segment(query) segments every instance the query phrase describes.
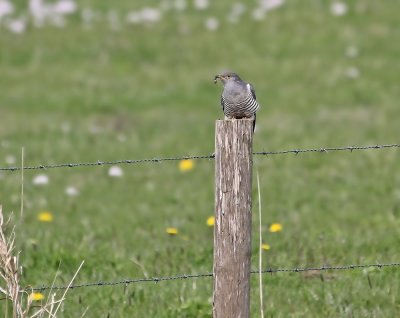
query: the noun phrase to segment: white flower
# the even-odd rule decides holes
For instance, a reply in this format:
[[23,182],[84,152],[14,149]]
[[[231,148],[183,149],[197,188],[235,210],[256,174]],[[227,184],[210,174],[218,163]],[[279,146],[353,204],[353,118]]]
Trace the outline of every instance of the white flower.
[[39,27],[43,26],[46,18],[49,14],[49,8],[43,4],[41,0],[29,0],[29,9],[30,13],[33,17],[34,25],[38,27]]
[[41,0],[29,0],[29,7],[31,14],[36,15],[34,14],[39,13],[43,12],[45,7]]
[[252,16],[254,20],[258,20],[259,21],[263,19],[264,19],[265,15],[267,12],[278,8],[284,4],[286,0],[260,0],[259,3],[258,7],[252,11]]
[[10,2],[6,0],[0,0],[0,19],[4,16],[9,15],[13,13],[15,9],[13,4]]
[[111,177],[122,177],[123,173],[123,170],[118,166],[111,166],[108,172],[108,175]]
[[34,185],[47,185],[49,183],[49,179],[47,175],[43,174],[40,174],[36,175],[33,179],[33,181],[32,181]]
[[346,14],[348,9],[346,4],[343,2],[333,2],[331,6],[331,13],[336,16],[342,16]]
[[161,12],[160,10],[155,8],[146,7],[139,11],[132,11],[128,12],[126,19],[128,23],[137,24],[144,22],[150,23],[154,23],[159,21],[161,18]]
[[205,25],[207,29],[213,31],[217,29],[218,29],[219,25],[219,21],[215,18],[213,17],[211,17],[206,20]]
[[209,4],[208,0],[194,0],[194,7],[199,10],[203,10],[207,8],[209,5]]
[[279,7],[283,5],[284,4],[284,0],[261,0],[260,3],[260,8],[266,11],[269,11]]
[[33,23],[36,27],[40,27],[44,26],[46,22],[58,27],[63,27],[67,24],[64,18],[64,15],[72,13],[76,11],[76,5],[74,1],[70,0],[60,0],[54,3],[47,3],[41,0],[29,0],[29,11],[33,18]]
[[53,8],[53,12],[63,15],[64,14],[69,14],[73,13],[77,10],[77,6],[75,2],[71,0],[61,0],[56,3],[55,3]]
[[73,196],[77,196],[79,194],[79,190],[76,187],[72,186],[68,186],[65,190],[66,195],[73,197]]
[[19,34],[23,33],[26,29],[26,23],[25,19],[19,18],[21,19],[15,19],[8,21],[7,22],[6,27],[13,33]]
[[141,11],[142,20],[145,22],[156,22],[160,20],[161,18],[161,14],[160,10],[153,8],[143,8]]

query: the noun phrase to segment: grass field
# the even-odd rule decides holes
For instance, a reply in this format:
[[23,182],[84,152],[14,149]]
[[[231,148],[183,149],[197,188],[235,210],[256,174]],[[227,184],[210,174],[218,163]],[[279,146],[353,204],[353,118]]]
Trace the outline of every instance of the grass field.
[[[20,165],[23,146],[25,165],[116,160],[191,155],[206,155],[213,152],[215,119],[222,118],[219,102],[220,87],[213,84],[213,76],[222,69],[232,69],[254,84],[261,106],[254,142],[255,151],[398,143],[400,130],[399,90],[400,54],[399,4],[394,1],[348,0],[345,15],[335,15],[331,6],[335,2],[315,0],[303,1],[288,0],[280,7],[267,12],[263,20],[253,20],[252,13],[258,3],[250,1],[236,23],[230,22],[232,3],[224,0],[198,11],[189,1],[186,8],[163,9],[160,21],[134,24],[126,22],[127,12],[149,6],[160,8],[160,2],[140,0],[132,4],[128,1],[80,1],[77,12],[67,17],[64,28],[52,26],[34,27],[30,21],[24,33],[13,34],[0,22],[0,167]],[[122,165],[123,177],[109,177],[109,166],[68,168],[24,172],[24,213],[20,219],[21,172],[0,172],[0,204],[16,225],[16,242],[23,271],[23,286],[50,285],[55,276],[57,285],[67,284],[81,262],[86,260],[74,283],[212,272],[213,228],[206,225],[206,219],[214,213],[214,168],[212,160],[195,160],[193,169],[182,172],[177,161],[154,164]],[[263,240],[272,247],[263,253],[263,261],[266,268],[332,265],[400,261],[400,189],[399,150],[377,150],[255,157],[254,168],[260,175],[262,200]],[[400,271],[395,268],[319,273],[315,274],[285,273],[263,276],[266,317],[395,317],[400,315]],[[63,317],[146,317],[210,317],[213,280],[202,278],[111,287],[94,287],[70,290],[63,305]],[[253,269],[258,265],[258,215],[253,213]],[[252,276],[252,317],[260,317],[257,278]],[[96,19],[84,25],[81,14],[84,7],[94,10]],[[40,222],[37,215],[48,210],[54,218],[51,222]],[[32,182],[40,174],[46,174],[50,183],[40,186]],[[283,224],[282,232],[270,233],[269,225],[275,222]],[[168,227],[178,228],[178,234],[171,236],[165,232]],[[67,186],[78,190],[77,196],[66,195]],[[17,2],[17,13],[27,11],[22,2]],[[5,303],[2,299],[0,311],[5,312]],[[258,191],[254,183],[254,200]]]

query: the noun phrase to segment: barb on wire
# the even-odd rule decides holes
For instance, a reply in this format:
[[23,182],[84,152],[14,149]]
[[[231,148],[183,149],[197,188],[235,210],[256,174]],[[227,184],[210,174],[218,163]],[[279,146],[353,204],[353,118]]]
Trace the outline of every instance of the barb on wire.
[[[74,289],[88,287],[98,287],[122,285],[127,285],[137,283],[151,282],[156,283],[164,281],[179,280],[202,278],[209,278],[213,277],[213,273],[203,273],[201,274],[193,274],[164,277],[143,278],[133,279],[125,279],[117,281],[105,282],[104,281],[85,283],[68,286],[44,286],[40,287],[26,288],[25,291],[33,291],[56,290]],[[367,264],[346,265],[336,266],[306,267],[266,269],[261,271],[262,274],[270,274],[282,272],[285,273],[297,273],[310,271],[351,270],[367,268],[379,268],[398,267],[400,266],[400,262],[398,263]],[[253,270],[250,274],[260,274],[259,270]]]
[[[44,164],[33,166],[15,167],[0,167],[0,171],[36,170],[41,170],[57,168],[71,168],[87,166],[102,166],[107,165],[130,164],[153,163],[158,163],[166,161],[194,160],[201,159],[215,159],[214,153],[209,155],[186,156],[172,157],[168,157],[154,158],[126,160],[104,161],[91,162],[71,163],[49,164]],[[400,144],[386,144],[382,145],[358,146],[334,147],[329,147],[305,149],[296,149],[276,151],[270,151],[254,152],[253,155],[262,155],[266,156],[271,155],[297,154],[304,153],[326,153],[336,151],[348,151],[352,152],[358,150],[380,149],[393,148],[400,148]]]

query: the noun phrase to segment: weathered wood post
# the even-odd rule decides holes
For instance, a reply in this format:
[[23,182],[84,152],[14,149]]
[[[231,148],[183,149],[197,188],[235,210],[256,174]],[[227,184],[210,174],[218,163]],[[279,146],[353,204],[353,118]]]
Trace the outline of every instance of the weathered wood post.
[[251,232],[252,216],[251,212],[252,202],[252,155],[253,121],[248,119],[239,120],[217,120],[216,125],[215,148],[215,218],[214,241],[214,256],[213,273],[214,277],[213,296],[213,318],[248,318],[250,314],[250,271],[251,249]]

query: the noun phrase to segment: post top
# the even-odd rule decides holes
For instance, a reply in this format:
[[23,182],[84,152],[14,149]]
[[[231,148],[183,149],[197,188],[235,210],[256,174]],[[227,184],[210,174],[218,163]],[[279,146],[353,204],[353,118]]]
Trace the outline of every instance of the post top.
[[219,119],[215,121],[218,122],[228,122],[245,121],[243,122],[247,121],[252,122],[255,120],[252,118],[242,118],[240,119]]

